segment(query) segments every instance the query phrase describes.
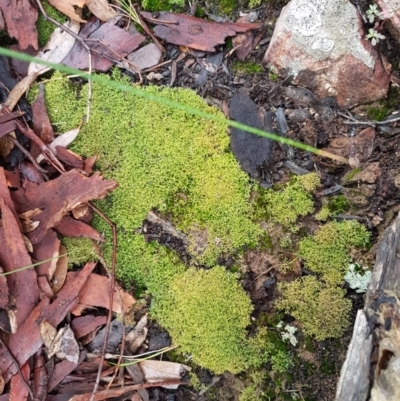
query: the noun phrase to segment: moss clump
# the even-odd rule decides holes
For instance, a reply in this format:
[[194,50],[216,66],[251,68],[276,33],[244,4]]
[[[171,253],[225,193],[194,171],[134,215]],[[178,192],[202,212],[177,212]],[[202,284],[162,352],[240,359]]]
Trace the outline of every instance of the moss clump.
[[349,316],[351,309],[351,301],[344,298],[345,291],[338,287],[332,286],[319,281],[314,277],[309,276],[287,283],[279,283],[279,289],[283,297],[277,302],[276,306],[295,317],[300,323],[305,334],[313,336],[319,341],[332,337],[340,337],[349,324]]
[[[125,242],[134,241],[132,231],[140,227],[147,213],[153,208],[171,216],[174,224],[187,234],[196,229],[205,230],[208,246],[204,253],[196,256],[204,263],[214,264],[219,254],[241,248],[246,244],[256,243],[260,229],[251,220],[252,207],[249,201],[251,187],[245,174],[229,150],[229,138],[224,124],[207,121],[153,102],[94,83],[93,88],[92,113],[89,123],[84,125],[72,149],[83,156],[99,155],[98,166],[106,178],[116,179],[120,186],[106,201],[101,203],[102,209],[125,234],[120,241],[119,261],[131,259],[120,252],[132,252]],[[52,121],[58,123],[64,131],[77,125],[85,112],[87,87],[83,86],[77,99],[67,80],[56,73],[54,79],[46,85],[46,102]],[[210,107],[192,91],[188,90],[153,87],[146,87],[147,93],[185,104],[191,107],[219,115],[219,110]],[[119,262],[119,271],[125,276],[132,268]],[[128,83],[115,73],[114,79]]]
[[266,372],[260,371],[254,371],[249,374],[250,380],[251,380],[251,384],[245,387],[241,393],[238,401],[259,401],[263,394],[262,387],[268,376],[267,376]]
[[209,270],[198,270],[191,268],[173,280],[166,295],[160,300],[154,304],[154,313],[160,323],[167,328],[171,335],[175,344],[179,344],[182,352],[192,354],[192,361],[218,374],[228,371],[237,373],[245,369],[251,364],[262,363],[262,355],[257,338],[249,340],[246,336],[246,329],[250,323],[250,314],[252,310],[251,301],[238,283],[236,276],[217,266]]
[[388,108],[384,105],[380,105],[376,107],[369,106],[367,109],[366,113],[368,117],[369,118],[375,121],[381,121],[387,116],[388,112]]
[[151,11],[171,11],[175,9],[181,9],[185,7],[185,0],[141,0],[141,4],[144,10]]
[[319,212],[315,215],[315,218],[320,221],[326,221],[332,214],[332,212],[330,210],[328,205],[323,205]]
[[92,241],[88,238],[67,238],[62,238],[62,243],[68,251],[68,266],[71,267],[75,265],[80,266],[87,262],[89,260],[98,260],[98,256],[94,248]]
[[263,71],[263,69],[261,65],[257,63],[252,62],[248,62],[237,60],[231,65],[232,72],[246,75],[259,73]]
[[311,193],[320,185],[320,179],[318,174],[314,173],[310,173],[302,176],[295,176],[283,189],[275,191],[273,190],[261,191],[256,202],[257,204],[256,217],[266,218],[287,228],[293,231],[297,230],[295,223],[298,217],[307,215],[315,210]]
[[322,279],[332,285],[343,283],[343,277],[347,270],[348,264],[351,260],[349,253],[351,247],[363,247],[369,244],[369,234],[365,227],[356,221],[350,221],[338,222],[334,221],[325,225],[312,237],[308,237],[302,240],[299,244],[299,256],[304,259],[305,266],[312,271],[322,275]]
[[[46,20],[40,12],[38,18],[36,25],[38,33],[38,37],[39,47],[44,47],[48,41],[51,35],[56,28],[54,24]],[[47,15],[62,24],[66,22],[68,19],[66,16],[51,5],[47,1],[43,1],[42,5]]]

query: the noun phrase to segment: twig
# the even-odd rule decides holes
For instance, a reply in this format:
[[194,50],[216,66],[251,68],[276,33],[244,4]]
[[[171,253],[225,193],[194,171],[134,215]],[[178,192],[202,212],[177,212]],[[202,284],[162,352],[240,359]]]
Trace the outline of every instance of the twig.
[[31,389],[23,376],[21,371],[20,368],[19,364],[4,342],[0,338],[0,343],[4,348],[8,354],[10,358],[16,367],[17,368],[17,372],[24,386],[27,390],[32,400],[34,399],[33,393]]
[[105,357],[109,334],[112,315],[112,310],[115,281],[116,254],[117,241],[116,228],[115,224],[110,221],[102,212],[90,203],[88,203],[91,208],[112,228],[113,245],[112,260],[112,269],[111,273],[107,270],[110,275],[111,280],[110,297],[110,304],[107,319],[105,335],[102,350],[98,371],[95,384],[91,396],[90,401],[94,401],[100,383],[101,377],[102,368]]
[[[71,30],[67,27],[60,23],[54,19],[48,16],[42,5],[40,0],[35,0],[42,14],[44,19],[49,21],[55,25],[62,30],[66,32],[80,42],[83,47],[85,48],[88,53],[88,59],[89,67],[88,74],[91,75],[92,73],[92,61],[91,48],[85,43],[85,39],[76,34]],[[89,76],[88,81],[88,85],[89,83],[88,90],[87,111],[86,120],[88,123],[89,119],[91,106],[92,92],[92,82]]]
[[45,180],[46,181],[48,181],[47,171],[40,166],[36,161],[34,157],[32,156],[30,152],[21,145],[17,139],[10,135],[8,135],[8,139],[14,143],[14,145],[18,147],[23,154],[28,158],[36,169],[41,173]]

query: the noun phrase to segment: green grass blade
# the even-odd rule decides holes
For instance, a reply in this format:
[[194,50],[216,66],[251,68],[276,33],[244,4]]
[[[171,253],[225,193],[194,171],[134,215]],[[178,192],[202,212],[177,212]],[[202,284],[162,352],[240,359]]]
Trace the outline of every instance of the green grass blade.
[[154,101],[175,109],[178,109],[188,113],[194,115],[210,120],[226,124],[231,127],[235,128],[273,140],[306,151],[310,152],[323,157],[327,157],[348,164],[348,160],[344,158],[316,148],[306,144],[268,132],[231,120],[186,106],[177,102],[171,101],[155,95],[150,94],[142,90],[135,87],[123,84],[110,80],[98,75],[91,75],[85,72],[62,65],[42,60],[32,56],[0,47],[0,54],[10,58],[14,58],[26,62],[35,62],[44,66],[50,67],[70,75],[76,75],[88,80],[124,91],[132,93],[137,96],[141,97],[150,101]]

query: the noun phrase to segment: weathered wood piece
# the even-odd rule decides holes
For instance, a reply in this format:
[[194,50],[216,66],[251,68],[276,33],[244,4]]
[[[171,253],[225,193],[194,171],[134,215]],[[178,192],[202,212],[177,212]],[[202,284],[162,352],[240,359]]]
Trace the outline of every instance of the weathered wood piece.
[[336,395],[336,401],[393,401],[400,400],[400,261],[400,212],[398,217],[386,230],[378,250],[370,284],[367,290],[365,308],[358,313],[354,328],[353,335],[344,365],[343,365]]

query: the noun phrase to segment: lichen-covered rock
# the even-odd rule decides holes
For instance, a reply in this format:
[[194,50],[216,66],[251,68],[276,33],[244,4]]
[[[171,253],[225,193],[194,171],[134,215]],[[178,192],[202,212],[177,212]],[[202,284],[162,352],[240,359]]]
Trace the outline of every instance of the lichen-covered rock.
[[294,75],[293,82],[307,87],[320,97],[335,97],[338,105],[347,107],[368,102],[385,97],[387,93],[389,82],[389,75],[385,69],[376,51],[371,44],[365,37],[361,18],[356,9],[348,0],[292,0],[283,10],[277,22],[271,42],[263,60],[269,67],[282,76]]

